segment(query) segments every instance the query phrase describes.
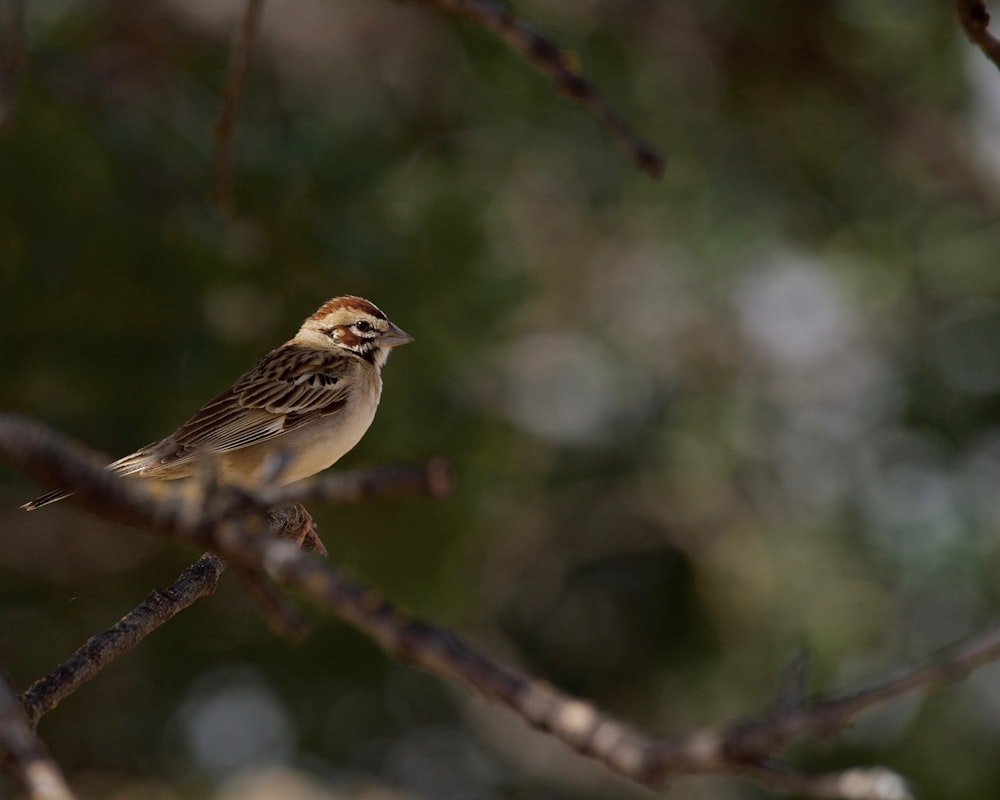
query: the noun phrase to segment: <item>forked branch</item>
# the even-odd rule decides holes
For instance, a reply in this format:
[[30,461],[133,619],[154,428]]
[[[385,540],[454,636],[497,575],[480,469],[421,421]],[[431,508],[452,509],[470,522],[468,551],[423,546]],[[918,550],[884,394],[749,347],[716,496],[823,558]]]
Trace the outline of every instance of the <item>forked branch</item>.
[[[803,700],[785,695],[774,710],[755,717],[682,735],[655,738],[529,676],[502,665],[469,647],[450,631],[407,616],[362,584],[345,577],[332,564],[303,552],[291,542],[262,533],[265,527],[260,510],[275,497],[284,502],[308,496],[357,500],[374,492],[373,476],[357,472],[257,496],[219,490],[207,497],[173,492],[156,495],[140,482],[123,480],[106,471],[61,436],[37,424],[12,416],[0,416],[0,457],[26,473],[58,487],[74,487],[76,502],[92,511],[213,550],[238,567],[258,573],[314,601],[322,609],[356,627],[396,657],[472,689],[488,699],[508,706],[528,723],[555,736],[580,753],[591,756],[619,774],[653,788],[679,775],[717,773],[740,774],[771,788],[808,797],[902,800],[911,796],[903,778],[888,770],[859,768],[821,775],[803,774],[777,757],[793,743],[834,735],[863,714],[900,697],[958,681],[973,670],[1000,657],[1000,628],[992,629],[919,666],[861,688]],[[434,494],[448,488],[440,468],[400,469],[382,486]]]

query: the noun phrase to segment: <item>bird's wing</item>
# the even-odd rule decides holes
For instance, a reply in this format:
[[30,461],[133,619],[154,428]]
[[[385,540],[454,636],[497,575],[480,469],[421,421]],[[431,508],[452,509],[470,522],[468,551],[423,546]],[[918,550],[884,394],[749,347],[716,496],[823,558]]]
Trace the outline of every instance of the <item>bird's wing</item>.
[[346,404],[350,390],[346,378],[354,357],[345,353],[317,350],[289,344],[266,355],[231,387],[205,404],[173,434],[112,464],[110,468],[122,474],[139,474],[153,477],[195,460],[201,452],[224,453],[259,443],[296,429],[320,417],[336,413]]

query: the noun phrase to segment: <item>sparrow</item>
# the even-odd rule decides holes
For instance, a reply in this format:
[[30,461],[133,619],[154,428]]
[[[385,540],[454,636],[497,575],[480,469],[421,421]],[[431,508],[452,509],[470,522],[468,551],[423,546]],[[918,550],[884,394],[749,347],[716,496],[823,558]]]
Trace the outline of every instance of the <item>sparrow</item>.
[[[392,349],[414,339],[394,324],[371,302],[355,295],[330,299],[308,318],[293,338],[263,357],[230,387],[206,403],[172,434],[107,465],[107,469],[124,476],[164,480],[182,479],[197,474],[206,461],[221,482],[253,487],[267,480],[282,486],[310,476],[332,465],[358,443],[372,422],[382,393],[381,371]],[[71,496],[72,491],[56,489],[20,506],[30,511]]]

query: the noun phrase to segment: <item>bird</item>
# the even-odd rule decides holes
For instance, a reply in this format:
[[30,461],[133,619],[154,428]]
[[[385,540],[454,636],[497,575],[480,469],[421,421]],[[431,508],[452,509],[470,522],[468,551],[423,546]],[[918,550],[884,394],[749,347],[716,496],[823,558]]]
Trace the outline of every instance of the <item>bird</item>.
[[[414,339],[391,321],[375,304],[361,297],[351,295],[332,298],[305,320],[294,337],[264,356],[229,387],[203,405],[173,433],[105,466],[119,475],[158,480],[189,478],[205,468],[205,461],[220,482],[252,488],[267,481],[280,486],[304,479],[332,465],[359,442],[372,423],[382,392],[381,372],[392,349]],[[73,495],[71,489],[48,492],[20,506],[29,512]]]

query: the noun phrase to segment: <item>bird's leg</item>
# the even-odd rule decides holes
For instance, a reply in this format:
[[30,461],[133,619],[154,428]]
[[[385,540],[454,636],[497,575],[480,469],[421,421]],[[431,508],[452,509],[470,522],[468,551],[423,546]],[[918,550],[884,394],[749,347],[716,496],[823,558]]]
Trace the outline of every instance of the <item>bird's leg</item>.
[[328,557],[328,553],[327,549],[319,537],[318,532],[318,528],[312,516],[305,507],[300,504],[296,504],[302,515],[302,523],[299,535],[296,541],[306,552],[315,552],[324,557]]
[[270,515],[280,515],[282,524],[280,527],[283,537],[295,542],[306,552],[315,552],[324,557],[328,557],[328,551],[319,537],[316,524],[308,510],[301,504],[296,503],[270,511]]

